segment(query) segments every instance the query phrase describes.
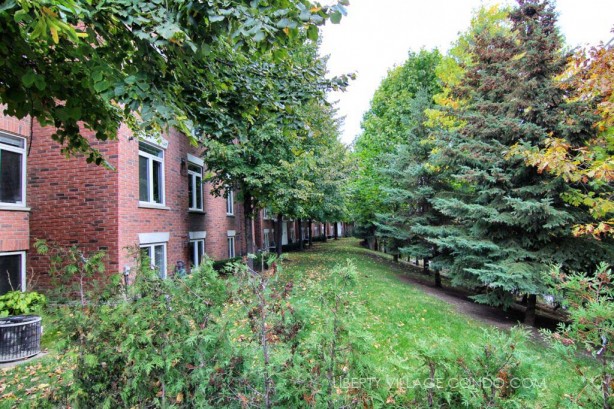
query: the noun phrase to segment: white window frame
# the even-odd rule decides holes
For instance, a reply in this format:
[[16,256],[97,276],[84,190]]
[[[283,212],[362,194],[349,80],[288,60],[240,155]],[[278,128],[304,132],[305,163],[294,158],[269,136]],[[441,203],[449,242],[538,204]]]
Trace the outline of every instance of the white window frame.
[[205,243],[205,239],[194,239],[189,241],[189,245],[196,248],[192,248],[193,256],[194,254],[194,259],[190,260],[191,266],[191,268],[195,268],[199,267],[202,262],[202,260],[198,261],[198,251],[194,251],[199,249],[198,248],[199,243],[202,243],[203,253],[203,260],[206,253]]
[[226,208],[226,214],[229,216],[234,216],[234,193],[231,187],[227,189]]
[[270,247],[270,230],[268,229],[264,229],[263,232],[263,247],[265,251],[268,251]]
[[271,219],[270,212],[269,208],[264,208],[263,211],[263,219],[266,220]]
[[27,174],[27,170],[26,139],[22,137],[4,132],[0,132],[0,136],[4,136],[8,138],[20,140],[24,143],[22,148],[13,146],[0,142],[0,149],[20,154],[22,158],[21,163],[22,172],[21,173],[22,196],[20,201],[18,203],[0,202],[0,207],[5,208],[24,208],[26,205]]
[[[145,157],[148,162],[148,191],[149,201],[140,201],[140,190],[139,193],[139,204],[146,206],[156,206],[165,207],[165,199],[165,150],[163,147],[142,141],[138,142],[148,145],[153,148],[159,150],[162,154],[161,158],[147,152],[142,151],[139,146],[139,157]],[[149,177],[153,178],[153,161],[158,161],[161,165],[161,201],[160,203],[153,201],[154,194],[153,179],[150,180]],[[139,166],[139,173],[140,171],[140,164]],[[139,175],[139,182],[140,180],[140,173]]]
[[155,243],[140,244],[140,249],[148,249],[149,256],[151,264],[151,268],[153,269],[157,268],[154,263],[155,261],[155,250],[154,248],[158,246],[162,246],[164,251],[163,264],[164,262],[164,270],[163,275],[159,275],[162,279],[166,279],[168,276],[168,267],[167,256],[168,258],[167,249],[167,242],[159,242]]
[[27,291],[26,274],[26,251],[16,251],[12,252],[0,252],[0,257],[4,256],[8,256],[19,255],[20,257],[21,272],[20,277],[21,285],[20,285],[22,293],[23,292]]
[[[197,197],[200,196],[201,207],[189,207],[189,211],[198,211],[202,212],[204,209],[203,179],[203,166],[190,160],[188,162],[188,172],[189,182],[192,187],[192,203],[195,205],[197,202]],[[200,172],[192,171],[189,167],[191,165],[200,168]],[[200,178],[200,185],[198,187],[197,178]]]
[[228,249],[227,253],[229,259],[236,257],[236,242],[235,238],[237,233],[233,230],[227,232],[227,241]]

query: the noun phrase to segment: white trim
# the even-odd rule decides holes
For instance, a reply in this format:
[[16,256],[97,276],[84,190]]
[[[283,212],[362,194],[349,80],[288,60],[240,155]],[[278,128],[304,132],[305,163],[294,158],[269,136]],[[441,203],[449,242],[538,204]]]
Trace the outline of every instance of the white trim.
[[155,246],[162,246],[164,255],[163,256],[163,274],[159,277],[165,280],[168,276],[168,264],[167,257],[168,259],[167,248],[167,243],[165,242],[161,243],[160,242],[156,243],[141,244],[139,248],[147,248],[150,254],[149,255],[150,260],[152,269],[155,269]]
[[0,252],[0,256],[4,256],[19,255],[21,256],[20,262],[21,266],[21,275],[20,279],[21,283],[21,291],[24,292],[27,290],[26,287],[26,251],[14,251],[10,252]]
[[269,233],[270,231],[270,229],[264,229],[264,233]]
[[[232,258],[236,257],[236,242],[234,234],[233,236],[229,236],[227,237],[228,249],[228,258]],[[232,247],[231,245],[232,243]]]
[[[164,149],[161,149],[162,157],[156,156],[150,153],[142,151],[139,146],[138,156],[143,157],[147,159],[148,177],[147,181],[148,183],[148,191],[149,201],[140,201],[140,186],[139,189],[139,205],[144,207],[143,204],[165,206],[165,196],[166,192],[165,187],[165,153]],[[154,176],[153,165],[153,161],[157,161],[161,166],[161,179],[160,183],[161,187],[161,202],[159,203],[154,201],[154,185],[153,180]],[[154,149],[160,149],[160,146],[153,146]],[[141,175],[139,174],[139,184]],[[140,162],[139,164],[139,171],[140,173]]]
[[231,187],[230,189],[229,187],[226,200],[227,215],[230,216],[234,216],[234,193]]
[[31,208],[19,204],[3,203],[0,202],[0,210],[11,211],[20,211],[27,212],[31,211]]
[[205,231],[192,231],[194,232],[189,232],[189,240],[193,240],[206,239],[207,232]]
[[200,166],[204,168],[204,161],[203,159],[190,154],[189,152],[187,155],[187,161],[196,165]]
[[158,243],[163,243],[168,242],[170,237],[170,233],[166,232],[162,233],[163,232],[155,232],[151,233],[138,233],[139,239],[139,245]]
[[144,136],[138,139],[140,140],[156,146],[163,149],[167,149],[169,144],[168,140],[160,136],[156,137],[147,135],[149,136]]
[[227,233],[227,237],[232,237],[236,236],[236,231],[234,230],[228,230]]
[[[189,199],[192,200],[193,207],[189,207],[189,211],[204,211],[204,203],[203,180],[203,166],[190,162],[189,162],[187,170],[189,182],[190,187],[192,187],[192,193]],[[201,169],[198,172],[191,170],[189,164],[196,166]],[[194,207],[197,203],[198,199],[200,199],[200,207]],[[197,181],[197,178],[200,178],[200,185]]]
[[21,154],[21,163],[22,167],[21,178],[21,188],[22,192],[21,201],[17,203],[0,202],[3,206],[7,206],[15,208],[23,208],[26,206],[27,196],[27,150],[26,152],[27,139],[21,136],[2,131],[0,131],[0,134],[4,134],[9,138],[23,140],[23,148],[17,147],[12,146],[4,143],[0,144],[1,149],[4,150],[16,153]]

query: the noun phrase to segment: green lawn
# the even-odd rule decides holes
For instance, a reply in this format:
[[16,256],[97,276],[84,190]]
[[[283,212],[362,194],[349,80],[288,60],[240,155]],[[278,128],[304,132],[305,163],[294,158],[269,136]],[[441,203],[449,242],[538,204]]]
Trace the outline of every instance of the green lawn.
[[[478,345],[485,336],[485,330],[498,331],[493,327],[459,313],[450,305],[441,300],[419,290],[401,279],[402,274],[416,275],[411,267],[396,265],[387,257],[359,246],[356,238],[315,244],[314,249],[301,253],[288,254],[288,269],[299,272],[310,271],[329,271],[333,265],[345,259],[351,259],[359,271],[357,295],[364,307],[365,315],[361,318],[362,328],[373,340],[371,361],[376,363],[378,373],[372,376],[388,379],[404,379],[417,373],[422,365],[417,356],[417,347],[437,349],[444,345],[461,356],[473,346]],[[564,395],[578,391],[581,387],[572,374],[576,371],[573,366],[563,361],[543,344],[532,340],[518,346],[526,350],[527,362],[532,369],[529,378],[537,387],[539,395],[535,399],[534,408],[550,408],[561,407]]]
[[[319,308],[315,293],[309,291],[309,284],[326,276],[335,264],[350,259],[358,269],[358,283],[353,296],[358,305],[354,331],[368,344],[362,359],[369,363],[373,373],[368,375],[379,381],[380,398],[374,406],[401,406],[411,401],[411,386],[406,379],[422,379],[426,370],[420,355],[425,352],[438,354],[441,350],[460,358],[467,356],[472,348],[481,347],[488,331],[496,331],[487,325],[458,313],[448,304],[413,287],[400,278],[408,267],[396,265],[375,253],[359,246],[354,238],[315,244],[313,248],[301,253],[289,253],[284,263],[287,272],[297,277],[294,299],[310,308]],[[74,359],[59,355],[54,345],[63,334],[50,330],[42,345],[50,350],[44,358],[9,369],[0,369],[0,408],[17,406],[30,407],[33,401],[43,402],[61,386],[70,383]],[[530,407],[543,408],[561,407],[564,395],[577,392],[581,387],[573,374],[576,368],[558,357],[541,343],[529,341],[516,345],[531,371],[526,376],[538,386],[537,395],[532,397]]]

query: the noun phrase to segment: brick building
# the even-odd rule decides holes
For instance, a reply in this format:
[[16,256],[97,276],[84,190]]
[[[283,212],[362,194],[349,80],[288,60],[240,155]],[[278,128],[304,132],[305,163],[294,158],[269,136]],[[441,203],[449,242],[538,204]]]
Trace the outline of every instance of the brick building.
[[[0,295],[13,288],[23,290],[36,286],[47,287],[49,259],[32,251],[34,240],[41,239],[64,246],[76,245],[85,256],[99,250],[106,251],[106,270],[112,273],[131,271],[135,264],[134,250],[145,252],[164,277],[172,274],[181,263],[187,268],[200,262],[204,254],[218,260],[245,254],[244,214],[232,191],[227,198],[211,196],[212,186],[202,180],[206,165],[200,157],[200,150],[192,146],[183,134],[173,132],[159,139],[137,140],[126,126],[121,127],[115,141],[97,141],[91,131],[82,130],[82,134],[108,161],[107,167],[88,164],[83,157],[67,157],[62,154],[60,145],[51,139],[54,128],[40,126],[36,121],[0,116]],[[257,249],[272,248],[275,244],[275,217],[263,209],[254,220],[253,231]],[[297,221],[283,219],[282,228],[282,245],[308,239],[308,223],[304,222],[300,231]],[[325,235],[325,225],[313,222],[312,237]],[[326,235],[333,237],[333,225],[328,224]]]

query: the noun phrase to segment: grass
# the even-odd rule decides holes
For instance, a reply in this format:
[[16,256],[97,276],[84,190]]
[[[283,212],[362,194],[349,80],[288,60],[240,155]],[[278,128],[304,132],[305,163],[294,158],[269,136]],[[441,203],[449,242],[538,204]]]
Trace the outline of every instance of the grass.
[[[395,264],[379,254],[360,247],[356,239],[343,239],[326,243],[316,243],[313,248],[301,253],[289,253],[285,262],[287,272],[300,278],[300,284],[295,290],[296,299],[309,307],[318,308],[316,294],[309,291],[309,283],[323,278],[338,263],[350,258],[358,270],[358,282],[353,297],[359,305],[356,326],[352,330],[369,344],[363,359],[369,362],[373,378],[385,381],[382,385],[384,396],[392,394],[388,399],[381,400],[381,406],[393,406],[398,396],[410,394],[407,384],[398,384],[396,389],[388,387],[397,380],[424,376],[425,368],[418,351],[445,349],[456,356],[463,357],[474,347],[483,343],[487,332],[495,331],[492,327],[459,313],[451,306],[439,299],[425,293],[402,280],[402,275],[411,272],[411,267]],[[32,402],[43,402],[63,385],[70,384],[75,359],[61,354],[54,348],[63,335],[52,327],[43,341],[43,346],[49,350],[48,355],[40,359],[8,369],[0,369],[0,408],[33,406]],[[582,386],[572,374],[576,371],[575,363],[584,364],[588,363],[576,361],[570,363],[551,352],[544,344],[530,341],[518,345],[531,369],[530,380],[539,386],[530,407],[541,408],[561,407],[564,395],[577,393]],[[46,317],[46,326],[54,321],[50,317]]]
[[[376,376],[391,379],[401,379],[425,370],[417,354],[417,346],[435,349],[447,347],[461,357],[472,347],[484,340],[486,331],[498,331],[491,326],[457,312],[451,305],[408,284],[400,278],[404,275],[416,275],[416,268],[396,264],[379,253],[360,247],[356,239],[344,239],[326,244],[316,244],[311,251],[290,254],[287,269],[298,272],[319,271],[330,271],[335,264],[345,259],[351,259],[358,269],[358,279],[357,296],[364,308],[364,314],[360,320],[362,329],[373,342],[370,361],[376,363]],[[581,388],[580,382],[573,375],[576,370],[576,364],[591,366],[591,363],[583,360],[570,363],[563,360],[541,342],[530,340],[520,345],[531,368],[530,381],[538,386],[538,394],[535,398],[533,407],[540,408],[562,407],[564,395],[577,393]]]

